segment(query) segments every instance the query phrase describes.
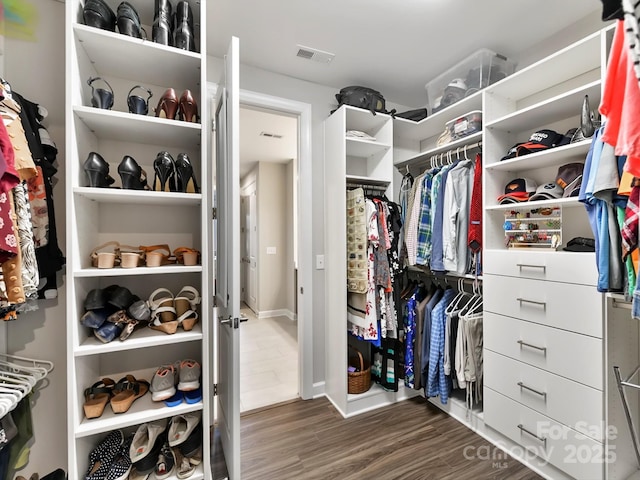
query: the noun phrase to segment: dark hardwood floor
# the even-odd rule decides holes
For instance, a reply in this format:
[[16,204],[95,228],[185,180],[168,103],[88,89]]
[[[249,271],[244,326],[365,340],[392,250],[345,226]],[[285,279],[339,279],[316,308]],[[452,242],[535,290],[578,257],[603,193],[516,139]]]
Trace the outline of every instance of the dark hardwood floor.
[[[409,400],[344,420],[325,397],[314,400],[293,402],[243,414],[241,422],[242,480],[307,480],[362,480],[366,479],[385,480],[483,480],[488,479],[531,480],[542,478],[495,447],[422,398]],[[222,478],[214,473],[214,479]],[[218,465],[217,472],[224,468]]]

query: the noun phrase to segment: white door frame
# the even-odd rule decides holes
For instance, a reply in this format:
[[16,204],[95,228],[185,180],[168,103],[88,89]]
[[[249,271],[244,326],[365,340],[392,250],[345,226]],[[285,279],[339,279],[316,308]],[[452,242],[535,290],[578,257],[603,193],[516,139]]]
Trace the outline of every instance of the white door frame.
[[[312,148],[311,144],[312,130],[312,108],[310,104],[256,92],[240,89],[240,104],[250,106],[269,109],[297,116],[299,128],[298,149],[298,283],[297,293],[298,353],[300,365],[299,372],[299,394],[302,399],[313,399],[313,290],[312,213]],[[218,84],[208,83],[209,97],[214,99]]]

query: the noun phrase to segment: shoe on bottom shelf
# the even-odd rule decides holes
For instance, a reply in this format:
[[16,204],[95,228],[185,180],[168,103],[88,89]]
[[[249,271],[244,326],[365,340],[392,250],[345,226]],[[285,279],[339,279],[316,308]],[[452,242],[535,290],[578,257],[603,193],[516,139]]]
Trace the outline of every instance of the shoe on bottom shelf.
[[173,450],[169,446],[168,442],[165,442],[162,447],[155,467],[155,478],[158,480],[163,480],[171,476],[175,472],[176,462],[175,456]]
[[[161,419],[156,421],[140,425],[134,435],[130,448],[130,457],[136,468],[139,472],[151,471],[155,465],[156,459],[162,445],[162,436],[166,429],[167,423],[167,419]],[[146,462],[142,466],[141,461],[147,457],[152,457],[151,469]],[[159,447],[155,447],[159,442]],[[155,456],[153,452],[156,450]]]
[[[199,411],[189,413],[175,416],[171,419],[168,431],[168,442],[170,446],[177,446],[186,442],[199,424],[201,423],[201,412]],[[191,448],[189,448],[187,452],[188,453]]]
[[132,467],[132,463],[129,454],[130,446],[134,435],[129,435],[127,439],[124,442],[119,451],[116,455],[112,464],[104,480],[127,480]]
[[190,463],[189,459],[183,456],[178,447],[173,447],[173,451],[175,456],[176,462],[176,475],[178,479],[185,479],[191,477],[196,470],[196,466]]
[[109,471],[114,459],[122,447],[124,440],[124,436],[121,430],[117,430],[109,433],[89,454],[89,467],[85,476],[85,480],[103,480]]

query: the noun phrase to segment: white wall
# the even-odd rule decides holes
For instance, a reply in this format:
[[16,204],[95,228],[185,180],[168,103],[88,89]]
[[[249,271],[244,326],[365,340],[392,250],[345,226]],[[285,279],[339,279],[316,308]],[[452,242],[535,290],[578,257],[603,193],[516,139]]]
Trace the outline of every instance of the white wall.
[[[290,285],[287,279],[287,227],[286,194],[287,190],[286,179],[286,165],[278,163],[260,162],[258,168],[257,201],[258,227],[258,283],[259,287],[258,302],[258,312],[264,312],[285,309],[287,300],[287,289]],[[276,253],[268,253],[271,248]]]
[[[17,321],[7,325],[8,335],[8,351],[18,355],[51,360],[55,363],[55,370],[46,379],[46,383],[33,398],[33,409],[34,437],[28,464],[21,474],[28,478],[34,471],[44,475],[57,468],[67,468],[66,428],[66,311],[64,277],[58,274],[58,298],[54,300],[40,300],[40,311],[22,314]],[[54,188],[54,199],[58,239],[61,248],[65,253],[65,167],[64,120],[65,114],[64,57],[64,4],[50,0],[36,0],[32,2],[38,9],[39,22],[35,30],[36,42],[6,39],[4,75],[14,89],[26,98],[47,108],[49,116],[45,123],[59,150],[58,158],[59,169],[56,177],[58,181]]]

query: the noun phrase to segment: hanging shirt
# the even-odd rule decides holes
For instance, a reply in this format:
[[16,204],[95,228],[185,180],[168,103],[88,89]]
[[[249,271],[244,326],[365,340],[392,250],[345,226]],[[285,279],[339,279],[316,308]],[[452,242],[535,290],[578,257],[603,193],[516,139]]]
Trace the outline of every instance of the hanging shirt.
[[436,196],[436,200],[433,204],[435,208],[432,214],[433,221],[432,236],[432,246],[430,266],[432,271],[442,272],[445,271],[443,260],[443,220],[444,198],[444,194],[448,176],[450,171],[458,165],[458,161],[452,165],[444,167],[441,171],[440,182]]
[[431,316],[431,340],[428,370],[427,384],[425,390],[426,397],[440,396],[440,400],[442,404],[447,404],[450,389],[450,385],[444,371],[444,348],[446,321],[446,317],[445,310],[455,295],[454,289],[447,289],[444,293],[442,298],[435,306]]
[[468,234],[469,205],[473,179],[473,162],[469,160],[459,162],[458,166],[451,170],[447,178],[443,210],[443,261],[445,270],[456,272],[461,274],[466,272],[468,268],[468,248],[467,244]]
[[421,199],[420,217],[418,222],[417,239],[416,264],[421,265],[428,265],[431,249],[431,192],[433,176],[437,171],[432,169],[427,172],[424,177]]

